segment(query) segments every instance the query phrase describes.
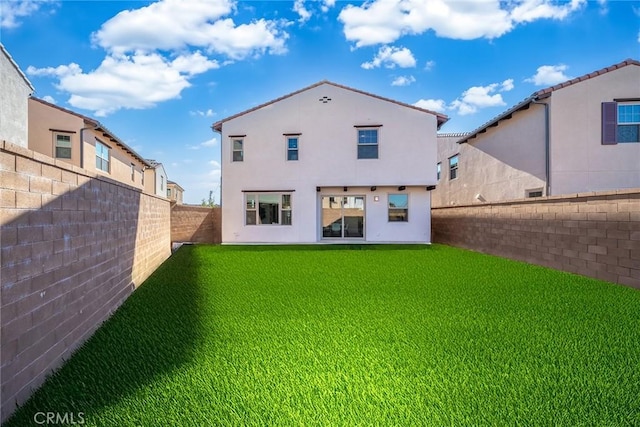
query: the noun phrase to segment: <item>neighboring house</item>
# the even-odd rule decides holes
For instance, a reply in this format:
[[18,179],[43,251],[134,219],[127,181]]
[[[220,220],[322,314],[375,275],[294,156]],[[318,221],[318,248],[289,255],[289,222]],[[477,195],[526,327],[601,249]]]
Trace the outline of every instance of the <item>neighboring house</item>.
[[213,125],[214,130],[221,133],[222,153],[222,243],[297,243],[355,241],[376,242],[430,242],[430,190],[436,182],[436,130],[448,120],[446,116],[327,81],[323,81],[220,121]]
[[7,51],[0,42],[0,139],[26,148],[28,145],[28,102],[29,96],[34,92],[34,88]]
[[143,174],[144,169],[150,167],[146,161],[99,122],[93,119],[31,96],[29,100],[29,149],[110,178],[137,188],[144,189]]
[[145,171],[145,188],[148,193],[167,198],[168,194],[167,189],[167,185],[168,181],[166,172],[162,164],[152,159],[146,159],[149,166]]
[[183,205],[183,197],[184,189],[180,185],[173,181],[167,181],[167,198],[172,202],[174,202],[179,205]]
[[460,136],[443,135],[439,137],[438,160],[441,170],[440,178],[433,194],[433,206],[456,205],[554,195],[633,188],[640,187],[640,61],[629,59],[620,63],[536,92],[523,101],[472,132]]

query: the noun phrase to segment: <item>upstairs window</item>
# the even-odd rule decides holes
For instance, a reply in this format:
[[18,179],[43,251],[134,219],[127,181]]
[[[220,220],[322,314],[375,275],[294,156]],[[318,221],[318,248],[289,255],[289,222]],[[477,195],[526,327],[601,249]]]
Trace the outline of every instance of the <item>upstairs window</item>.
[[640,142],[640,104],[636,103],[603,102],[602,105],[602,145],[613,145],[619,143],[636,143]]
[[378,128],[359,128],[358,131],[358,150],[357,159],[378,159]]
[[109,173],[110,169],[110,148],[104,144],[96,140],[95,146],[96,150],[96,168],[105,172]]
[[290,161],[297,161],[299,158],[299,141],[298,137],[287,137],[287,160]]
[[131,163],[130,165],[131,169],[131,180],[135,182],[135,164]]
[[452,180],[457,178],[458,176],[458,155],[455,155],[450,158],[449,159],[449,179]]
[[243,160],[243,139],[233,139],[232,142],[232,161],[235,162],[242,162]]
[[55,145],[55,157],[63,159],[72,159],[72,147],[71,136],[70,134],[54,133]]
[[441,162],[438,162],[437,165],[437,179],[439,182],[441,175]]

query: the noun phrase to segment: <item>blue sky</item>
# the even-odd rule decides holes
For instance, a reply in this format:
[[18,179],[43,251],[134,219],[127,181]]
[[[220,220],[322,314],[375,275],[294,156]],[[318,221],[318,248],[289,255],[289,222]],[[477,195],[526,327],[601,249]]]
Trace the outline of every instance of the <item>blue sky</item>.
[[640,1],[458,0],[372,0],[367,2],[324,0],[268,1],[200,0],[110,1],[0,0],[0,39],[37,90],[34,95],[99,120],[144,157],[162,161],[170,178],[185,188],[185,203],[198,203],[212,191],[219,201],[220,140],[210,128],[213,122],[324,79],[444,113],[451,119],[440,131],[449,132],[470,131],[537,90],[640,55]]

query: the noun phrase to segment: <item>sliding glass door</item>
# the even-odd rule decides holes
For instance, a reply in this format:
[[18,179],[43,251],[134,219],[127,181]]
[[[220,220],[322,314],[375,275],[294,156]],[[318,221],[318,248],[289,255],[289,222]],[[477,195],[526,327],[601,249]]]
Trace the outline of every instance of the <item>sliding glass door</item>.
[[359,239],[364,238],[364,228],[365,196],[322,196],[321,204],[322,208],[322,237],[328,239]]

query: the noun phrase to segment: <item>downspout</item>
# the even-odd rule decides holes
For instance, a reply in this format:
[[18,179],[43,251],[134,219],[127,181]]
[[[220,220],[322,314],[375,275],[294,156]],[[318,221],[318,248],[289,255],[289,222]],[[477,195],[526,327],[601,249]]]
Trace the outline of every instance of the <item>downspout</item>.
[[534,104],[543,105],[545,110],[545,196],[550,196],[550,190],[551,186],[550,179],[550,134],[549,111],[549,104],[545,102],[536,101],[534,98],[531,102]]

